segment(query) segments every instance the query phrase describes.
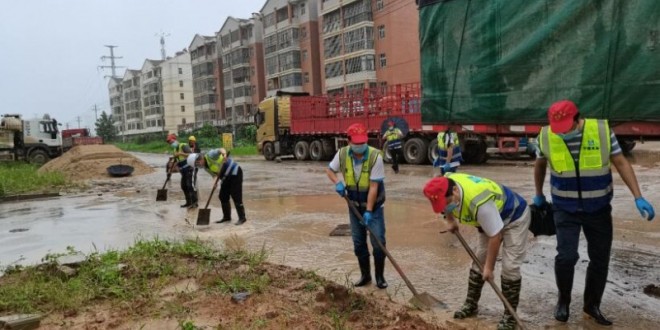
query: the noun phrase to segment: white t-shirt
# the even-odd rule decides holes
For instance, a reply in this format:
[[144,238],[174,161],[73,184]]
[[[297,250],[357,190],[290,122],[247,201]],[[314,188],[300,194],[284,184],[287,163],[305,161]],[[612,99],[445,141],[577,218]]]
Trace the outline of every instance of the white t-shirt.
[[[384,179],[384,165],[381,154],[380,156],[379,154],[371,170],[370,177],[370,181],[382,182]],[[355,181],[358,182],[360,177],[363,162],[355,160],[352,156],[348,158],[353,162]],[[340,171],[339,150],[335,155],[332,161],[330,162],[329,167],[332,171],[336,173]],[[368,159],[367,155],[363,155],[363,161],[365,161],[369,160]],[[352,152],[348,154],[352,155]]]
[[[499,211],[493,200],[489,200],[478,208],[477,215],[477,221],[484,232],[488,237],[493,237],[502,230],[505,224],[502,219]],[[458,184],[460,195],[460,200],[463,201],[463,190]],[[460,204],[459,208],[463,206]]]

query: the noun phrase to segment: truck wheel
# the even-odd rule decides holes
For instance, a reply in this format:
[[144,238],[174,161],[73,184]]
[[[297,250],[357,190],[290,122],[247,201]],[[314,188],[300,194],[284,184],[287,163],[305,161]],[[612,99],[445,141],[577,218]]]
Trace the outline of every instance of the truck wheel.
[[323,148],[322,142],[319,140],[313,140],[309,146],[309,153],[311,160],[317,161],[321,161],[324,157]]
[[323,157],[324,160],[331,160],[334,156],[336,152],[334,145],[330,139],[322,139],[321,142],[322,143]]
[[294,155],[297,160],[308,160],[310,155],[309,154],[309,143],[306,141],[299,141],[295,144],[294,151]]
[[50,159],[48,155],[45,151],[41,150],[35,150],[30,153],[28,157],[28,161],[32,164],[36,165],[41,166],[48,162]]
[[266,160],[270,161],[274,160],[276,155],[275,155],[273,143],[269,142],[265,142],[263,146],[263,154]]
[[477,140],[466,140],[462,152],[462,156],[465,162],[469,164],[480,164],[484,163],[488,160],[487,147],[486,143],[482,138]]
[[407,163],[412,164],[419,165],[426,163],[427,157],[428,141],[418,138],[412,138],[407,141],[404,146],[404,157]]
[[392,156],[389,150],[388,146],[388,142],[386,141],[383,145],[382,153],[383,159],[384,162],[388,164],[392,163]]
[[437,148],[437,139],[434,139],[430,141],[428,148],[428,152],[427,157],[429,162],[432,164],[437,157],[439,157],[438,151]]

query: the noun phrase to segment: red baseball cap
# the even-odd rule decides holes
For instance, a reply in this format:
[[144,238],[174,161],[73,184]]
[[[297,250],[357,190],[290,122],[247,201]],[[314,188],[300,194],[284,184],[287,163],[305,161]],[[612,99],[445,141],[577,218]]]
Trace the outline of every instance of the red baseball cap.
[[444,177],[435,177],[426,183],[423,190],[424,194],[429,200],[432,205],[434,213],[442,213],[447,205],[445,194],[446,195],[448,187],[448,178]]
[[362,144],[367,142],[368,141],[368,137],[366,128],[363,124],[357,123],[355,123],[348,127],[347,132],[347,134],[349,138],[351,143],[358,144]]
[[572,128],[574,120],[575,115],[578,114],[578,110],[576,106],[572,101],[566,100],[561,100],[551,105],[548,111],[548,117],[550,125],[552,132],[558,134],[562,134],[568,132]]

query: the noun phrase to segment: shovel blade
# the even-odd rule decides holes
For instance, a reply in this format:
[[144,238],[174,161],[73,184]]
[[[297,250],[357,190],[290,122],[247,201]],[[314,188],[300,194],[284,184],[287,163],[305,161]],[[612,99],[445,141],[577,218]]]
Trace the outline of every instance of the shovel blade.
[[157,194],[156,201],[167,201],[167,189],[159,189],[158,191],[157,189]]
[[448,308],[446,304],[436,298],[425,292],[424,292],[412,297],[409,301],[413,306],[421,310],[426,311],[433,309],[446,309]]
[[206,209],[199,209],[198,212],[198,216],[196,225],[200,226],[201,225],[209,225],[210,221],[210,211],[212,210],[204,208]]

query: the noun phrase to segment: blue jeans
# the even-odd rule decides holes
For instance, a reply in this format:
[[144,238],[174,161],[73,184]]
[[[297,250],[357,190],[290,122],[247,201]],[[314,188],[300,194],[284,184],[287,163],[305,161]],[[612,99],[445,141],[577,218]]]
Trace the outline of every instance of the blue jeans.
[[[598,306],[602,297],[607,279],[610,255],[613,236],[613,229],[611,212],[612,208],[608,206],[596,212],[588,213],[581,212],[570,213],[554,208],[553,213],[556,227],[557,249],[558,254],[555,259],[555,274],[573,274],[574,267],[579,258],[578,250],[580,231],[583,230],[587,241],[587,248],[589,260],[584,298],[586,303],[592,302]],[[569,280],[572,284],[572,276]]]
[[[363,226],[355,215],[349,210],[352,238],[354,246],[354,252],[357,257],[369,257],[369,252],[367,244],[367,235],[365,226]],[[385,234],[384,211],[384,207],[381,206],[372,212],[373,217],[369,225],[369,229],[373,235],[377,237],[384,246],[386,245]],[[374,258],[385,258],[385,254],[372,237],[370,237],[373,250]]]

